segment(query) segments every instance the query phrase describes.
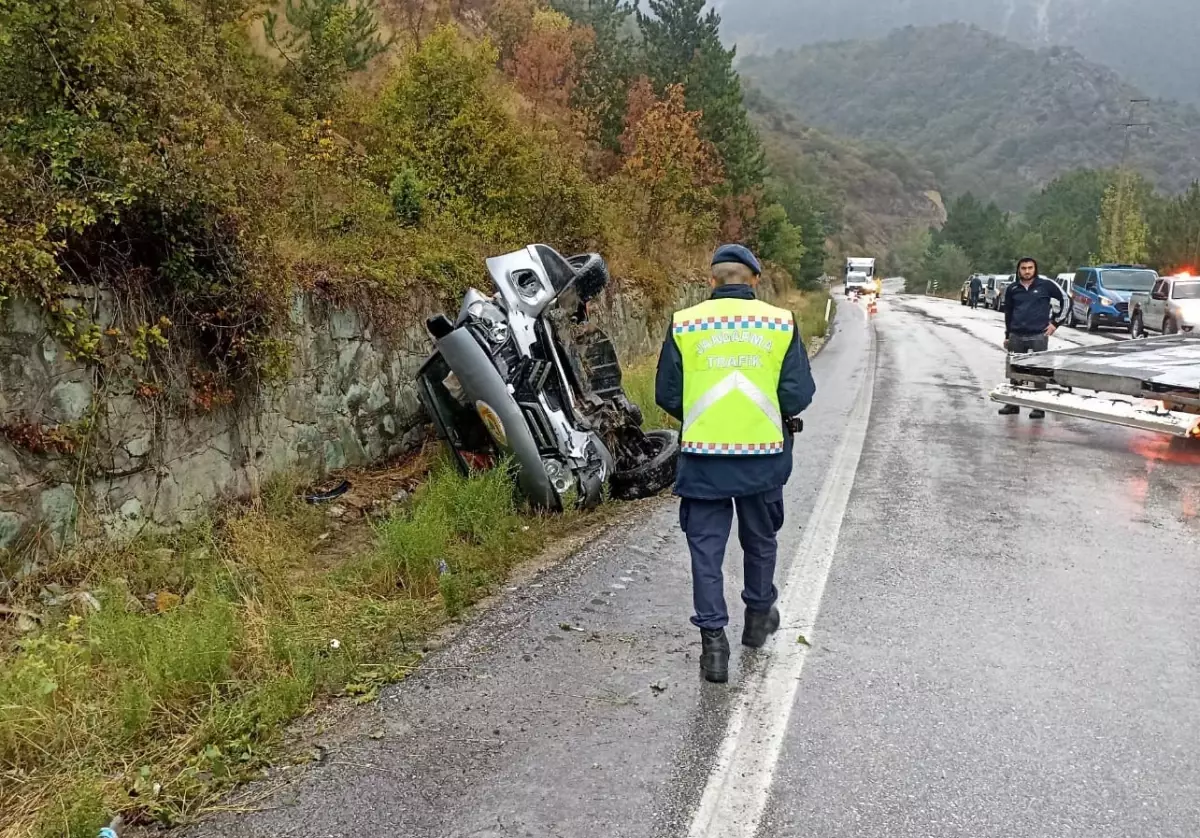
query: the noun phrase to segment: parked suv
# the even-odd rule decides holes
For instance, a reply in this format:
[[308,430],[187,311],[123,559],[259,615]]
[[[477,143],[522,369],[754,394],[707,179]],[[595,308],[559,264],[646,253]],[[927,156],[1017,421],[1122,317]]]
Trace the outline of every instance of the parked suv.
[[1192,331],[1200,321],[1200,277],[1188,275],[1161,277],[1150,292],[1134,292],[1131,296],[1130,335],[1135,338],[1144,336],[1149,331],[1170,334]]
[[1071,321],[1077,325],[1080,321],[1085,323],[1089,331],[1094,332],[1101,326],[1125,328],[1129,325],[1129,299],[1132,292],[1151,292],[1159,278],[1155,271],[1140,266],[1111,264],[1078,269],[1073,280]]
[[986,278],[985,286],[985,305],[997,311],[1001,310],[1004,290],[1010,284],[1013,279],[1013,275],[993,275]]

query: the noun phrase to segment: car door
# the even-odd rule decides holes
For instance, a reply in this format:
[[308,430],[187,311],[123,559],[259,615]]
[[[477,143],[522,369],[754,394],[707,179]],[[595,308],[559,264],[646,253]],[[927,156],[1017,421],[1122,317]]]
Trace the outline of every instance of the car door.
[[1072,300],[1074,312],[1077,319],[1085,319],[1098,285],[1094,272],[1087,270],[1080,270],[1076,274],[1073,286]]
[[1161,277],[1155,284],[1150,295],[1150,299],[1146,302],[1143,317],[1143,324],[1155,331],[1161,330],[1167,313],[1167,302],[1170,291],[1170,280]]

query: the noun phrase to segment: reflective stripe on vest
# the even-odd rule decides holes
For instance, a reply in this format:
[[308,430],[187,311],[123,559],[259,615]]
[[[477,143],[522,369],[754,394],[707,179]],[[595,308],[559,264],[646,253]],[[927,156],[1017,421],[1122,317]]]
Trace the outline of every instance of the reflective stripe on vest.
[[684,421],[681,436],[681,450],[693,454],[747,456],[777,454],[784,450],[783,420],[778,403],[778,385],[784,357],[796,331],[791,313],[756,300],[727,298],[711,300],[675,314],[672,331],[683,360],[684,384]]

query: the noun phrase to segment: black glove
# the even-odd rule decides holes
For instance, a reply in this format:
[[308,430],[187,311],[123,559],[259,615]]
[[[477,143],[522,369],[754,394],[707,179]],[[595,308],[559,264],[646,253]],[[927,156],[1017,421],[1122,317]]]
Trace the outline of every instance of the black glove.
[[804,423],[802,418],[798,416],[794,416],[788,418],[785,422],[785,427],[791,434],[796,435],[802,433],[804,427]]

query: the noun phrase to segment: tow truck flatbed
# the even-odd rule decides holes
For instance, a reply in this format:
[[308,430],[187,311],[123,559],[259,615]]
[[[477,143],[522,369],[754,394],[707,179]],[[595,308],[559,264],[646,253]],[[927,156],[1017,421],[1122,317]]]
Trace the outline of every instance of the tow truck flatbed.
[[1011,382],[998,386],[991,394],[991,400],[1184,437],[1200,437],[1200,335],[1178,334],[1167,336],[1023,355],[1009,355],[1005,370]]

